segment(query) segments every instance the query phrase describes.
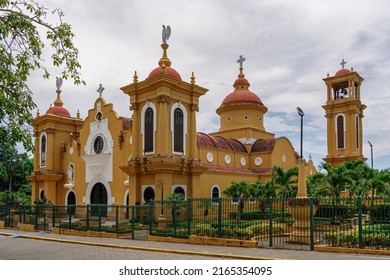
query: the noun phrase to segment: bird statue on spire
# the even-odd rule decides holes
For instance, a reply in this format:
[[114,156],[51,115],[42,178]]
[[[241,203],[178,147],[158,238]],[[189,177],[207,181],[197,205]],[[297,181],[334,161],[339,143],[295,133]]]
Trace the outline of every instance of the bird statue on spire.
[[162,32],[162,36],[163,44],[167,44],[167,40],[168,40],[171,34],[171,29],[169,25],[168,24],[165,28],[165,25],[162,25],[163,29]]

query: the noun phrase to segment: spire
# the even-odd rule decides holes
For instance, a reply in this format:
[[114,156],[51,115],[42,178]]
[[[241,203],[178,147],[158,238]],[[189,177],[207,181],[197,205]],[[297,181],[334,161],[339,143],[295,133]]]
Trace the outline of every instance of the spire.
[[243,72],[243,63],[245,60],[246,59],[242,56],[244,55],[240,55],[239,60],[238,58],[237,63],[241,64],[240,65],[240,69],[239,67],[240,72],[238,76],[240,78],[244,78],[245,76]]
[[54,106],[62,107],[63,105],[63,103],[60,97],[60,95],[62,91],[60,89],[62,85],[62,78],[58,77],[56,77],[56,85],[57,91],[56,89],[57,96],[56,100],[54,102]]
[[244,90],[242,89],[248,90],[248,89],[250,85],[245,76],[243,72],[243,63],[245,60],[246,59],[242,56],[244,55],[240,55],[239,59],[237,60],[237,64],[238,62],[240,66],[239,70],[240,70],[238,77],[238,79],[236,79],[233,86],[234,86],[236,90]]
[[167,55],[167,50],[169,46],[169,45],[165,43],[164,42],[161,46],[163,50],[163,55],[158,64],[161,68],[164,64],[166,67],[170,67],[171,66],[171,62]]

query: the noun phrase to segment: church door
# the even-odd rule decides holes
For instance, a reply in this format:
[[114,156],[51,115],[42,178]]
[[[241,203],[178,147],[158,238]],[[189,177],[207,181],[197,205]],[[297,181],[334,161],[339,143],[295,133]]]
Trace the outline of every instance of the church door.
[[107,217],[107,206],[108,198],[107,191],[105,187],[102,183],[96,183],[93,188],[91,192],[91,204],[98,204],[102,206],[91,206],[92,216],[99,216],[99,210],[102,217]]
[[[76,197],[74,192],[73,191],[69,193],[67,199],[67,204],[68,206],[72,205],[76,205]],[[75,208],[73,207],[69,207],[68,210],[71,215],[74,215],[75,213]]]

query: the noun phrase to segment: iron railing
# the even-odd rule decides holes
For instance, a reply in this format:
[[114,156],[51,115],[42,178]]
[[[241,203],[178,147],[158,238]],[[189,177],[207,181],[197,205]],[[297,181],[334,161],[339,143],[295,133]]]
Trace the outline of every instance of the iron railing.
[[197,198],[189,198],[184,201],[152,201],[148,204],[141,206],[75,205],[64,206],[52,205],[12,206],[0,205],[0,220],[4,221],[5,227],[16,227],[20,224],[32,224],[36,230],[53,230],[51,229],[103,232],[112,233],[120,237],[125,237],[135,239],[145,238],[149,235],[167,236],[177,238],[187,238],[191,235],[256,241],[260,247],[286,248],[291,247],[314,250],[314,246],[338,246],[362,248],[390,249],[390,202],[388,198],[370,198],[364,199],[358,198],[334,198],[278,199],[274,198],[259,200],[252,199],[240,201],[224,198],[213,199]]

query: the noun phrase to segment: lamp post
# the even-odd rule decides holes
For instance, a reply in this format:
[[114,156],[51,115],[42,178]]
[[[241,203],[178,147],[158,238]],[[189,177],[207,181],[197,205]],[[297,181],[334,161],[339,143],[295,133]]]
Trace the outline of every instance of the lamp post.
[[297,111],[301,118],[301,125],[300,142],[300,157],[302,160],[303,156],[303,152],[302,154],[303,148],[303,118],[304,114],[303,110],[299,107],[297,107]]
[[164,213],[164,184],[165,184],[163,180],[161,178],[158,182],[158,188],[162,189],[161,190],[161,215],[165,214]]
[[371,142],[369,140],[368,142],[370,146],[371,152],[371,169],[373,169],[373,146]]

